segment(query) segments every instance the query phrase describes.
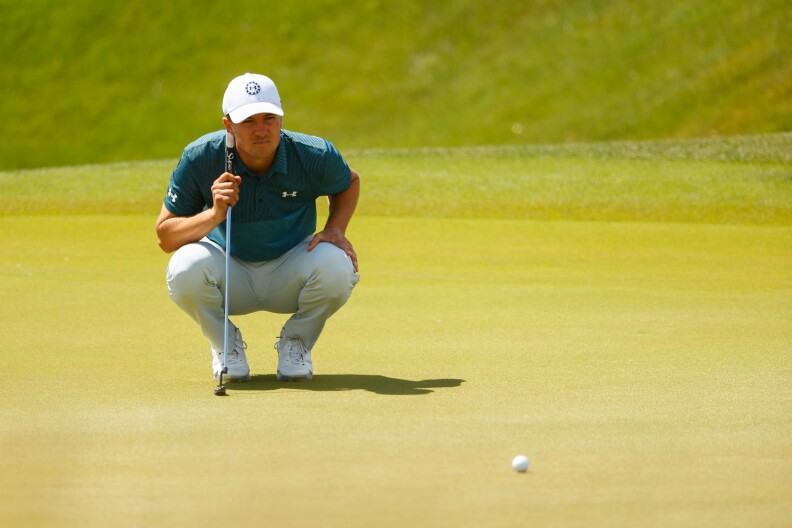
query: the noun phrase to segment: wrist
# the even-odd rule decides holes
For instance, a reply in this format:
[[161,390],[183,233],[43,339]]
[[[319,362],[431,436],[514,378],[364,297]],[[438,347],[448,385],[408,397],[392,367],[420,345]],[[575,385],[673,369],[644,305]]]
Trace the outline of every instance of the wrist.
[[215,204],[211,209],[207,210],[209,217],[212,221],[215,227],[221,223],[225,220],[228,208],[217,204]]
[[323,230],[326,232],[333,232],[337,233],[341,235],[345,235],[345,228],[341,227],[342,226],[334,225],[330,223],[326,224]]

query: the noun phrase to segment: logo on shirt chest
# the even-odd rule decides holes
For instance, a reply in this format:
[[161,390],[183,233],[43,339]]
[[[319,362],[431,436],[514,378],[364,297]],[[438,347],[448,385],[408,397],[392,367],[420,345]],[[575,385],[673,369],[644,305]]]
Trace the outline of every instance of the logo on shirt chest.
[[283,193],[282,191],[282,198],[296,198],[297,196],[297,191],[289,192],[284,191]]

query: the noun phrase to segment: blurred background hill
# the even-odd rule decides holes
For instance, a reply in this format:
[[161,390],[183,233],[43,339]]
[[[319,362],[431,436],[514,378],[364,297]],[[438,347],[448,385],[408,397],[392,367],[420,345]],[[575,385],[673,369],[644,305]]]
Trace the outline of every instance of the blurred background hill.
[[0,91],[0,169],[25,168],[172,158],[193,138],[220,127],[222,93],[231,78],[248,70],[267,74],[277,82],[286,108],[285,128],[326,136],[342,148],[491,145],[688,137],[792,131],[792,4],[787,0],[669,0],[534,0],[530,1],[416,0],[312,0],[285,2],[178,0],[106,1],[0,0]]

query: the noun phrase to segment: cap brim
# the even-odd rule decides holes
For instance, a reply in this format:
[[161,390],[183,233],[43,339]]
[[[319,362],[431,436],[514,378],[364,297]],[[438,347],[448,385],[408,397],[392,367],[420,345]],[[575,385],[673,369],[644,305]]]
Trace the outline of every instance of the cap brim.
[[266,102],[258,102],[244,105],[228,113],[232,123],[239,123],[244,120],[253,115],[264,113],[273,114],[280,116],[284,115],[283,110],[274,104]]

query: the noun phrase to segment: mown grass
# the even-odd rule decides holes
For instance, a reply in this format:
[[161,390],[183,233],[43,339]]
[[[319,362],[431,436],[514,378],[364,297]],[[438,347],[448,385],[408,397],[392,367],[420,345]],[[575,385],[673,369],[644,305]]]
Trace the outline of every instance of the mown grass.
[[[213,397],[208,345],[195,324],[169,301],[163,274],[169,258],[156,247],[153,225],[175,160],[1,172],[0,277],[0,344],[9,372],[0,411],[0,526],[208,526],[259,523],[288,527],[523,526],[555,527],[782,526],[790,525],[792,327],[792,212],[789,134],[677,141],[349,151],[346,156],[364,177],[362,201],[348,232],[360,257],[362,278],[349,303],[330,320],[313,354],[316,377],[308,384],[277,383],[273,344],[286,315],[254,314],[234,319],[244,333],[253,380],[230,388],[228,398]],[[508,462],[520,452],[533,460],[529,474],[515,474]]]
[[[347,153],[348,162],[362,174],[365,188],[358,212],[364,215],[484,218],[561,219],[615,221],[660,221],[725,223],[791,224],[792,218],[792,134],[763,135],[689,140],[427,149],[358,150]],[[9,198],[0,204],[0,215],[37,214],[156,213],[163,198],[169,175],[175,164],[174,160],[0,172],[0,193]]]
[[[230,388],[228,398],[213,397],[208,346],[193,322],[169,301],[164,279],[167,256],[155,246],[151,215],[7,215],[0,217],[4,251],[0,255],[0,336],[8,376],[0,408],[0,525],[72,528],[270,524],[287,527],[481,527],[788,526],[792,488],[791,412],[792,230],[787,226],[723,225],[356,216],[349,230],[361,258],[362,280],[348,304],[330,320],[313,354],[316,376],[311,383],[287,384],[275,382],[273,343],[286,316],[260,313],[235,319],[246,339],[253,381]],[[508,463],[520,452],[533,460],[529,474],[516,474]]]

